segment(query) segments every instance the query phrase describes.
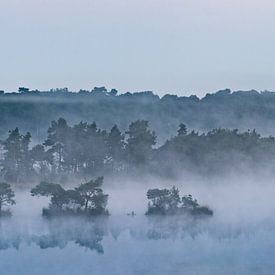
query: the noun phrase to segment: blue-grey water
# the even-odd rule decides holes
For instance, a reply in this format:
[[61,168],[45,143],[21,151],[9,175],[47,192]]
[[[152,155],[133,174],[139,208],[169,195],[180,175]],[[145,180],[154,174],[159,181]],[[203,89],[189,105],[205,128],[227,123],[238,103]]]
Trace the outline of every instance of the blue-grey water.
[[235,228],[229,225],[221,224],[209,220],[199,221],[190,220],[184,221],[179,217],[164,219],[150,219],[142,217],[118,217],[111,217],[106,220],[86,221],[77,219],[73,220],[38,221],[29,228],[20,227],[16,222],[1,222],[0,259],[0,268],[1,274],[274,274],[275,266],[275,228],[274,224],[242,226]]
[[[199,191],[193,190],[197,197],[206,199],[214,210],[214,217],[207,219],[194,219],[184,216],[178,216],[163,218],[149,218],[144,215],[147,201],[141,201],[141,195],[145,192],[134,192],[136,198],[126,201],[126,197],[119,192],[111,198],[109,208],[114,210],[110,217],[89,220],[81,219],[59,219],[48,221],[41,218],[41,208],[49,203],[47,199],[30,197],[27,193],[17,193],[17,206],[12,208],[13,218],[0,220],[0,274],[25,274],[29,275],[46,274],[109,274],[113,275],[132,274],[229,274],[275,274],[275,203],[274,190],[272,186],[261,192],[261,188],[251,186],[249,194],[242,188],[231,186],[228,190],[221,188],[206,188]],[[137,216],[127,216],[126,213],[135,207]]]

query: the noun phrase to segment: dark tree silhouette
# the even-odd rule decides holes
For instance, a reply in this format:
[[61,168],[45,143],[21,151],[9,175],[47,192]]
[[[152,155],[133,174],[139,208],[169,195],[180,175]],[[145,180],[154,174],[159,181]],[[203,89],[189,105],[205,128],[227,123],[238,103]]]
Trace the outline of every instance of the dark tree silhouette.
[[181,123],[179,126],[178,132],[178,136],[185,136],[187,133],[187,128],[185,124]]
[[56,121],[52,121],[51,126],[48,130],[48,136],[45,142],[44,141],[44,145],[50,148],[49,152],[57,156],[57,172],[61,172],[64,159],[64,149],[66,141],[68,134],[69,128],[65,119],[61,118],[60,117],[56,123]]
[[40,184],[35,187],[31,190],[31,195],[34,196],[43,196],[50,197],[51,199],[50,208],[55,208],[62,209],[63,206],[68,202],[68,198],[66,195],[66,191],[58,184],[45,182],[41,182]]
[[10,184],[3,182],[1,182],[0,185],[0,216],[3,216],[10,215],[10,214],[9,210],[3,210],[3,207],[6,206],[13,205],[15,204],[15,200],[14,199],[15,195],[12,189],[11,188]]
[[108,212],[106,209],[107,202],[108,198],[108,195],[104,194],[102,189],[101,189],[103,182],[103,177],[98,177],[97,179],[88,181],[88,182],[82,184],[78,187],[75,189],[80,195],[83,198],[84,202],[84,211],[87,212],[94,214],[108,214]]
[[185,196],[180,200],[179,190],[174,186],[170,189],[149,189],[147,192],[147,197],[149,201],[148,205],[148,209],[145,215],[166,215],[185,214],[189,214],[193,216],[197,215],[204,216],[212,216],[214,211],[205,206],[200,206],[197,201],[198,200],[193,199],[192,195]]
[[29,147],[31,136],[29,132],[25,136],[21,134],[18,128],[17,128],[9,132],[8,138],[3,142],[4,148],[4,159],[0,162],[2,162],[2,172],[5,179],[10,182],[17,182],[22,181],[22,182],[26,181],[29,176],[31,175],[32,171],[32,167],[29,152]]
[[108,145],[108,157],[112,167],[112,170],[116,171],[120,169],[121,169],[122,164],[124,156],[124,149],[125,147],[124,136],[120,131],[117,126],[116,124],[115,126],[113,126],[108,136],[107,147]]
[[82,184],[78,187],[74,189],[70,189],[66,190],[58,184],[52,183],[42,182],[31,190],[31,196],[43,196],[50,197],[51,200],[48,209],[43,209],[42,215],[49,217],[60,215],[108,215],[108,211],[106,209],[108,199],[108,195],[103,193],[103,191],[101,188],[103,181],[103,177],[98,178]]
[[156,136],[154,132],[149,129],[149,125],[148,121],[142,120],[137,121],[130,124],[129,129],[126,133],[128,137],[126,146],[126,150],[127,156],[129,161],[135,165],[145,164],[151,159],[153,147],[156,143]]
[[149,201],[148,205],[148,209],[147,214],[165,214],[167,210],[167,203],[169,199],[169,193],[170,193],[168,189],[149,189],[147,192],[147,197]]
[[275,174],[274,164],[275,160],[275,137],[261,137],[255,130],[243,132],[227,129],[214,129],[206,133],[198,133],[193,130],[188,132],[184,124],[180,124],[177,135],[167,140],[165,144],[156,146],[156,135],[149,127],[148,121],[140,120],[131,123],[128,130],[123,134],[115,124],[110,131],[99,129],[95,122],[91,123],[81,122],[72,126],[68,125],[65,119],[61,118],[57,121],[53,121],[48,131],[48,137],[43,145],[37,144],[30,148],[31,140],[30,132],[22,136],[18,128],[9,132],[8,138],[1,143],[0,153],[4,157],[0,158],[1,174],[5,181],[13,183],[26,182],[49,181],[63,183],[69,179],[76,180],[81,177],[85,179],[101,175],[140,176],[154,175],[171,178],[178,176],[185,171],[206,176],[226,175],[235,172],[243,172],[248,171],[254,173],[267,168]]

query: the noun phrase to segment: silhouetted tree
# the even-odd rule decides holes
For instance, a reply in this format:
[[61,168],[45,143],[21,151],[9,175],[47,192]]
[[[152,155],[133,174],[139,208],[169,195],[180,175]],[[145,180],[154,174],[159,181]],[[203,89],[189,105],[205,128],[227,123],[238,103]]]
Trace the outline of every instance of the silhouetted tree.
[[147,193],[147,197],[149,201],[148,205],[148,209],[146,213],[148,215],[160,215],[158,214],[165,215],[184,214],[197,215],[205,215],[212,216],[214,211],[205,206],[200,206],[197,201],[198,200],[193,199],[192,195],[184,196],[181,200],[180,198],[179,191],[174,185],[170,190],[166,189],[149,189]]
[[19,87],[18,90],[19,93],[28,93],[29,92],[29,88],[23,87]]
[[186,196],[182,197],[182,201],[183,205],[182,207],[188,209],[192,209],[198,207],[199,205],[196,199],[193,199],[192,195],[190,194],[188,195],[184,195]]
[[116,89],[110,89],[112,90],[108,93],[112,96],[116,96],[118,92]]
[[98,178],[82,184],[78,187],[74,189],[70,189],[66,190],[58,184],[42,182],[31,190],[31,196],[43,196],[50,197],[50,203],[48,209],[43,209],[42,215],[49,217],[57,215],[103,215],[108,214],[108,211],[106,210],[108,195],[104,194],[101,188],[103,181],[103,177]]
[[97,96],[103,96],[107,94],[107,89],[103,86],[101,87],[94,87],[92,91],[91,90],[92,95]]
[[102,189],[101,188],[101,187],[103,183],[103,177],[98,177],[97,179],[88,181],[88,182],[82,184],[74,190],[76,190],[80,194],[84,201],[84,211],[87,212],[94,214],[107,214],[108,212],[106,209],[108,197],[108,195],[104,194]]
[[8,138],[3,142],[5,154],[4,152],[4,158],[2,161],[2,171],[6,180],[11,182],[26,181],[31,174],[32,170],[32,167],[30,159],[29,151],[29,147],[31,136],[29,132],[25,136],[20,134],[19,129],[17,128],[9,132]]
[[21,176],[23,180],[30,178],[32,175],[32,169],[33,169],[31,160],[30,155],[29,147],[31,140],[31,134],[28,132],[27,134],[21,137],[21,161],[20,159],[21,165],[21,172],[22,176]]
[[107,147],[108,145],[108,156],[114,170],[115,163],[118,169],[119,168],[123,160],[124,154],[124,146],[125,148],[124,136],[120,131],[117,126],[118,125],[113,126],[108,136]]
[[57,160],[57,168],[58,172],[61,172],[64,159],[64,149],[68,135],[69,128],[65,119],[61,118],[60,117],[56,123],[56,121],[52,121],[51,126],[48,130],[48,136],[45,142],[44,143],[45,146],[50,147],[49,152],[54,156],[56,156]]
[[156,143],[156,134],[149,129],[148,121],[140,120],[134,122],[129,125],[129,129],[124,135],[116,125],[112,127],[110,132],[100,129],[95,122],[91,123],[81,122],[72,126],[68,125],[65,119],[61,118],[57,121],[53,121],[48,132],[48,137],[43,145],[37,144],[30,150],[31,138],[30,132],[23,136],[17,128],[9,132],[8,138],[1,143],[0,157],[1,175],[6,182],[47,181],[64,182],[69,178],[76,179],[80,177],[88,178],[110,173],[134,175],[140,174],[145,175],[149,173],[173,178],[183,171],[191,172],[209,176],[234,172],[250,169],[256,172],[268,165],[272,170],[272,164],[275,160],[275,137],[261,137],[255,130],[240,132],[236,129],[214,129],[206,133],[199,133],[193,130],[188,132],[184,124],[180,124],[178,134],[165,142],[165,144],[154,147]]
[[16,128],[16,129],[9,132],[9,136],[3,144],[4,144],[4,149],[5,153],[4,156],[4,160],[2,161],[4,177],[7,181],[12,181],[17,182],[19,175],[20,168],[21,152],[21,141],[22,137],[20,133],[18,128]]
[[147,197],[149,201],[148,206],[148,210],[146,214],[150,215],[151,214],[165,214],[167,209],[167,203],[169,195],[169,190],[167,189],[149,189],[147,192]]
[[183,136],[187,135],[187,128],[185,124],[181,123],[179,126],[178,132],[178,136]]
[[3,182],[1,182],[0,185],[0,216],[7,214],[10,215],[10,212],[6,210],[7,211],[3,211],[3,206],[13,205],[15,204],[15,200],[14,199],[15,195],[12,189],[11,188],[10,184]]
[[178,211],[177,210],[181,201],[178,188],[177,189],[174,185],[169,191],[168,206],[169,210],[172,212]]
[[38,169],[38,176],[39,174],[40,178],[44,178],[47,176],[47,172],[49,172],[49,168],[48,170],[49,165],[53,164],[53,162],[52,155],[45,151],[45,149],[43,145],[37,144],[39,145],[35,145],[30,151],[30,157],[34,171],[36,169]]
[[179,195],[179,191],[174,185],[170,190],[166,189],[149,189],[147,193],[147,197],[150,201],[148,205],[148,209],[147,214],[173,214],[177,213],[181,200]]
[[126,148],[126,151],[129,161],[135,165],[145,164],[151,157],[153,147],[156,143],[156,137],[155,133],[150,130],[148,121],[140,120],[137,121],[130,124],[129,129],[126,133],[128,136]]
[[62,208],[68,201],[66,194],[66,191],[58,184],[45,182],[41,182],[41,183],[32,189],[31,190],[31,195],[34,196],[43,196],[50,197],[51,201],[50,206],[50,208],[55,208],[62,209]]

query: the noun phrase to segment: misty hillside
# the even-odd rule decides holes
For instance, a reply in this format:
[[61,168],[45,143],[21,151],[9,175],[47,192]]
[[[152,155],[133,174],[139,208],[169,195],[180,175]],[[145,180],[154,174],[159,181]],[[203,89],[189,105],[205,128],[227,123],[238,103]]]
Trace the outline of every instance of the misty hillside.
[[161,98],[150,91],[137,93],[127,93],[118,95],[115,89],[108,91],[102,86],[91,91],[81,90],[77,93],[70,92],[67,88],[41,92],[37,90],[31,91],[26,88],[20,88],[19,92],[6,93],[0,90],[0,138],[7,137],[7,131],[19,126],[22,131],[31,131],[34,140],[42,141],[46,134],[48,126],[52,120],[63,117],[70,123],[77,123],[81,121],[91,122],[96,121],[98,126],[105,129],[109,129],[116,123],[121,130],[126,130],[127,126],[133,121],[140,119],[148,120],[152,129],[158,133],[158,143],[163,143],[176,132],[180,123],[185,123],[189,128],[201,131],[206,131],[216,128],[227,128],[243,130],[256,129],[260,134],[268,136],[275,134],[275,92],[240,91],[232,92],[228,89],[209,94],[200,99],[194,95],[187,97],[167,94]]

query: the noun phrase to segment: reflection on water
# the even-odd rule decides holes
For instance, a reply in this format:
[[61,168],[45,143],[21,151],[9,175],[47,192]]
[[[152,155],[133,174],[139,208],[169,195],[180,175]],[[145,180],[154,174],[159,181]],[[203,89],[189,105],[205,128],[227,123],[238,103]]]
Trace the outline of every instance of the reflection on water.
[[0,250],[4,250],[10,248],[20,249],[20,245],[24,243],[29,246],[33,244],[37,245],[40,249],[55,248],[64,249],[71,241],[81,247],[85,247],[95,251],[98,253],[104,253],[103,247],[101,243],[104,236],[108,234],[105,220],[99,218],[91,221],[80,219],[71,219],[43,221],[40,226],[43,226],[43,233],[39,232],[32,233],[30,232],[21,232],[14,228],[14,223],[9,224],[9,220],[1,221],[0,236]]
[[[195,220],[184,217],[150,218],[142,216],[131,217],[125,216],[116,216],[107,218],[90,220],[78,219],[53,220],[47,221],[42,219],[31,225],[27,222],[21,227],[14,219],[1,221],[0,236],[0,274],[274,274],[275,266],[274,260],[275,252],[275,241],[273,237],[275,232],[275,223],[235,225],[223,224],[214,219]],[[31,265],[26,265],[26,261],[31,261]]]
[[66,247],[69,242],[73,242],[81,247],[85,247],[91,249],[89,250],[94,250],[98,253],[104,253],[103,247],[101,243],[104,237],[107,233],[106,228],[104,228],[105,224],[104,220],[91,221],[91,222],[81,220],[73,221],[72,220],[67,222],[65,221],[49,221],[48,226],[49,233],[41,235],[35,235],[31,236],[31,241],[38,245],[42,249],[52,248],[57,247],[63,249]]
[[42,249],[55,248],[64,249],[71,242],[79,246],[93,250],[100,254],[104,254],[104,249],[102,243],[105,237],[111,236],[114,240],[118,241],[121,234],[127,232],[132,239],[137,240],[164,240],[168,239],[175,240],[179,240],[187,238],[191,238],[194,240],[199,237],[206,234],[212,238],[221,240],[224,239],[238,238],[243,234],[247,236],[253,232],[251,227],[249,231],[246,229],[235,229],[225,228],[217,230],[211,224],[209,219],[201,220],[192,219],[182,216],[174,216],[172,217],[150,217],[138,218],[128,217],[130,218],[120,217],[123,221],[119,221],[109,218],[96,218],[91,220],[79,219],[62,219],[44,220],[41,225],[43,225],[45,233],[38,232],[34,233],[27,232],[23,233],[12,228],[8,220],[1,222],[0,235],[0,250],[4,250],[10,248],[20,249],[20,244],[24,243],[29,245],[34,244],[38,246]]

